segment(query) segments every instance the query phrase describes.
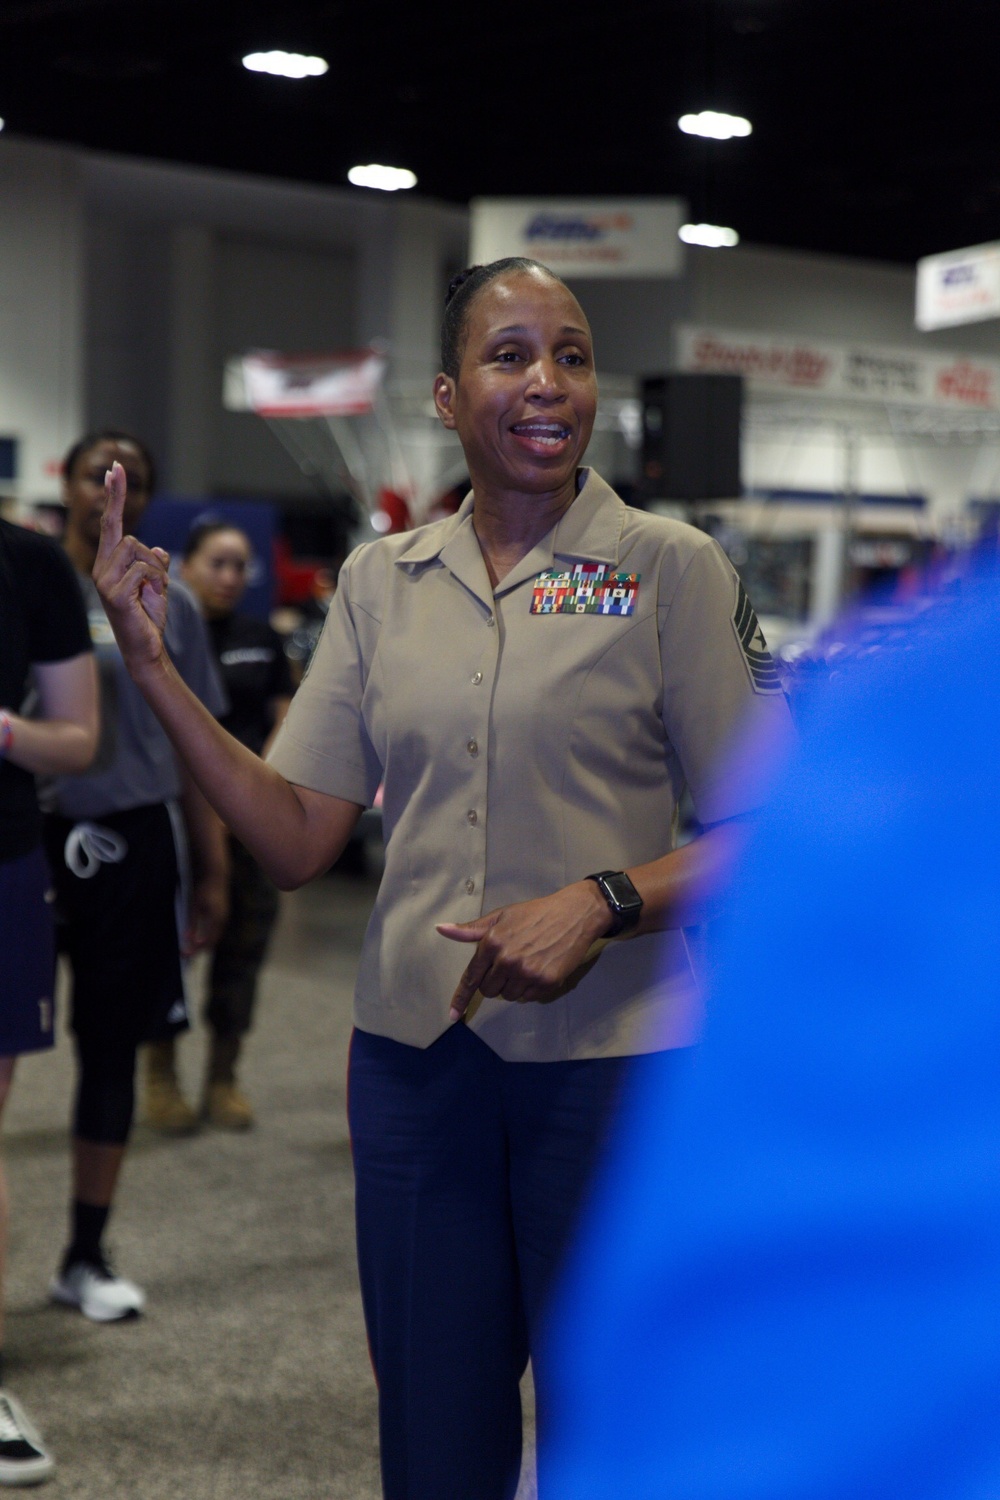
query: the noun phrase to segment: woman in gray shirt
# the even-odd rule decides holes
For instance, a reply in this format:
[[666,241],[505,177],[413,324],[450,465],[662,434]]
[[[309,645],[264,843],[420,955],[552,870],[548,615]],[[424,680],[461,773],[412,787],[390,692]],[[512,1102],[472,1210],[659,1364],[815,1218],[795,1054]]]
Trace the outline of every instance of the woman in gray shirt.
[[[139,440],[119,431],[90,434],[71,448],[64,465],[64,492],[68,515],[65,545],[83,596],[101,681],[102,733],[96,760],[87,774],[57,778],[49,792],[45,834],[73,976],[72,1022],[79,1069],[73,1132],[73,1193],[70,1241],[50,1291],[53,1298],[102,1323],[140,1314],[146,1299],[139,1287],[114,1272],[102,1242],[133,1119],[136,1052],[139,1043],[166,1038],[189,1024],[181,957],[213,942],[225,917],[227,869],[223,827],[177,760],[160,725],[129,676],[91,576],[105,503],[103,476],[110,464],[119,464],[130,524],[136,525],[149,501],[154,481],[152,458]],[[163,638],[181,678],[211,715],[225,708],[200,613],[186,590],[173,590]],[[188,841],[193,865],[193,882],[185,882]]]

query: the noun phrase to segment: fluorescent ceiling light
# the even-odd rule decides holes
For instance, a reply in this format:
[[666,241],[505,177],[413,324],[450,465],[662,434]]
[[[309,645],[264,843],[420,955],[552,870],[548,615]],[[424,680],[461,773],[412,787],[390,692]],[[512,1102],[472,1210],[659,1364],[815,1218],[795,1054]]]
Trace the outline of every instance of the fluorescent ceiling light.
[[712,248],[733,247],[739,243],[739,234],[731,228],[700,223],[698,224],[684,224],[678,231],[680,239],[686,243]]
[[417,176],[408,169],[375,164],[353,166],[347,174],[349,182],[356,186],[391,191],[413,188],[417,182]]
[[685,114],[678,121],[679,128],[685,133],[720,140],[749,136],[753,130],[750,121],[741,117],[709,110],[705,110],[697,114]]
[[247,54],[242,60],[244,67],[251,71],[260,72],[295,79],[320,76],[328,72],[328,62],[319,56],[311,56],[277,50]]

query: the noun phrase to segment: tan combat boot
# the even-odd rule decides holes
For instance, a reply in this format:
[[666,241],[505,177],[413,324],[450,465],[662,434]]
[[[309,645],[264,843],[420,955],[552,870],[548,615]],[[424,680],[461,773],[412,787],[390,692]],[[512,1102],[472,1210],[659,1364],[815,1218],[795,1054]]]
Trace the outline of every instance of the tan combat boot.
[[212,1038],[203,1110],[204,1118],[211,1124],[224,1129],[243,1130],[250,1128],[254,1122],[252,1106],[239,1086],[235,1074],[235,1067],[243,1040],[239,1037],[221,1037],[216,1035]]
[[150,1044],[144,1048],[145,1060],[145,1120],[154,1129],[169,1134],[186,1134],[198,1129],[198,1116],[181,1094],[176,1073],[174,1039]]

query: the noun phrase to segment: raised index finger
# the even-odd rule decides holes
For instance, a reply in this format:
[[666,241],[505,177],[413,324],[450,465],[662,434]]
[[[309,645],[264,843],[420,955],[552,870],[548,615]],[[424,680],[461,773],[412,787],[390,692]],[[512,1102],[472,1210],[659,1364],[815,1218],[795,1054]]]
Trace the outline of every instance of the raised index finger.
[[101,522],[101,531],[96,563],[106,562],[122,538],[123,532],[123,514],[127,489],[127,482],[125,472],[121,464],[116,460],[105,476],[106,503]]

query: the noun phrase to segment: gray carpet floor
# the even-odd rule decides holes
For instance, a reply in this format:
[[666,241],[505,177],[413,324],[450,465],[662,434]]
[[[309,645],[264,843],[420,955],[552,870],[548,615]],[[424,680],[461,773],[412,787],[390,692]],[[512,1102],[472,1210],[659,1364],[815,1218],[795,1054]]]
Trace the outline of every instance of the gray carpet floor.
[[[65,1240],[68,1181],[67,1126],[72,1079],[72,1053],[65,1037],[54,1053],[21,1060],[3,1133],[12,1195],[11,1250],[8,1279],[7,1384],[40,1426],[60,1465],[45,1494],[85,1500],[378,1500],[376,1392],[366,1350],[354,1253],[352,1175],[345,1112],[345,1074],[354,969],[375,883],[335,874],[283,900],[281,919],[262,980],[258,1026],[248,1046],[243,1076],[259,1117],[255,1129],[240,1136],[207,1129],[192,1137],[168,1140],[139,1125],[130,1151],[109,1238],[117,1265],[149,1293],[148,1315],[136,1322],[102,1327],[47,1302],[46,1289]],[[181,1044],[181,1067],[190,1097],[198,1096],[206,1042],[201,1026]],[[525,1380],[526,1461],[518,1500],[533,1497],[531,1380]]]

